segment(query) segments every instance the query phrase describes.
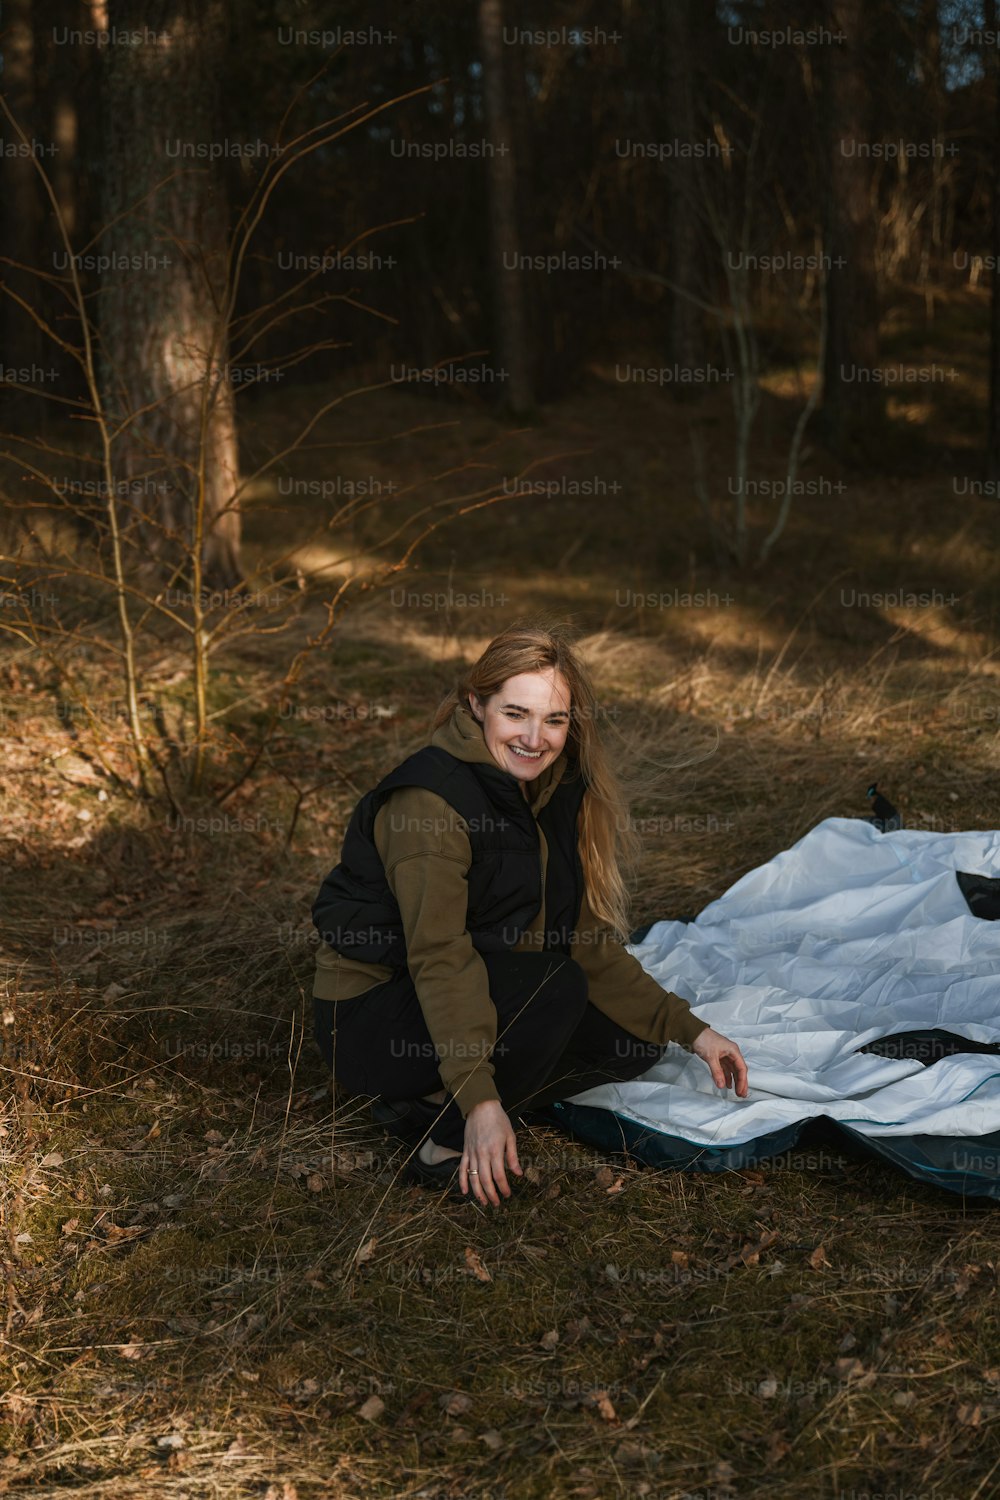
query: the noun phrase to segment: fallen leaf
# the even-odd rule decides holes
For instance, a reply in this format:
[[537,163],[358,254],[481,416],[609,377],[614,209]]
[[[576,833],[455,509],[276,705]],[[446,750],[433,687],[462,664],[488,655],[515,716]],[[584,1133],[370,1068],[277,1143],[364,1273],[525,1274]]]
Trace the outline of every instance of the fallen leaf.
[[63,1235],[68,1235],[72,1233],[76,1230],[80,1223],[79,1217],[74,1217],[64,1222],[61,1226],[61,1231]]
[[498,1451],[503,1445],[503,1439],[500,1433],[495,1429],[490,1429],[480,1434],[480,1441],[486,1444],[490,1451]]
[[478,1280],[485,1283],[492,1282],[492,1277],[479,1255],[471,1246],[466,1246],[464,1256],[467,1266]]
[[107,1239],[114,1242],[132,1238],[143,1233],[142,1225],[119,1226],[112,1223],[104,1226]]
[[306,1178],[306,1186],[308,1190],[314,1193],[319,1193],[323,1191],[326,1185],[324,1177],[319,1172],[313,1172]]
[[56,1150],[47,1154],[41,1160],[39,1164],[42,1167],[57,1167],[62,1165],[64,1161],[63,1155]]
[[361,1246],[356,1252],[354,1258],[354,1263],[358,1265],[362,1264],[370,1260],[373,1255],[378,1242],[376,1237],[372,1237]]
[[367,1398],[363,1404],[358,1408],[358,1415],[365,1420],[373,1421],[382,1416],[385,1410],[385,1404],[379,1396],[373,1394]]
[[176,1450],[185,1447],[185,1438],[180,1434],[175,1432],[170,1434],[162,1436],[157,1439],[157,1444],[160,1448]]
[[808,1263],[811,1268],[818,1271],[826,1267],[830,1267],[831,1263],[826,1254],[825,1246],[821,1244],[812,1251],[808,1257]]
[[606,1193],[610,1195],[618,1193],[622,1191],[624,1186],[624,1177],[619,1176],[606,1189]]
[[552,1329],[543,1334],[539,1342],[542,1348],[548,1351],[552,1350],[558,1345],[560,1338],[558,1330]]
[[775,1230],[769,1230],[764,1232],[756,1243],[748,1243],[738,1252],[728,1258],[724,1265],[725,1270],[731,1269],[740,1264],[750,1268],[759,1265],[760,1254],[775,1243],[779,1238],[779,1232]]
[[956,1418],[960,1425],[975,1427],[980,1426],[982,1419],[982,1406],[977,1403],[966,1403],[958,1407]]
[[439,1403],[444,1411],[449,1415],[455,1417],[462,1415],[469,1411],[473,1405],[471,1397],[464,1393],[458,1392],[451,1392],[442,1396]]
[[680,1250],[675,1250],[671,1252],[671,1260],[673,1265],[683,1268],[688,1267],[690,1258],[688,1252]]
[[791,1451],[791,1444],[778,1433],[774,1433],[770,1436],[768,1444],[767,1461],[770,1466],[780,1463]]
[[601,1390],[591,1394],[589,1404],[595,1405],[602,1419],[609,1422],[617,1422],[618,1418],[615,1408],[606,1390]]
[[595,1182],[597,1186],[606,1189],[610,1186],[614,1179],[614,1174],[610,1166],[603,1165],[595,1172]]

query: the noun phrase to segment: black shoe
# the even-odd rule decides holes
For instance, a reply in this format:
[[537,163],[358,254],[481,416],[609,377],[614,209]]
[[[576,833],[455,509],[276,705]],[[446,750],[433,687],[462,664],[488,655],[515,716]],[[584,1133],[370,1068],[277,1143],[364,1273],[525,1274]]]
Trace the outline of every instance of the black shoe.
[[390,1101],[378,1097],[371,1105],[372,1119],[390,1134],[408,1144],[413,1144],[422,1140],[440,1116],[444,1107],[419,1098]]
[[458,1173],[460,1158],[450,1158],[435,1164],[424,1163],[416,1152],[407,1162],[402,1170],[403,1179],[408,1182],[446,1192],[448,1196],[463,1201],[474,1201],[472,1193],[463,1193],[459,1184]]

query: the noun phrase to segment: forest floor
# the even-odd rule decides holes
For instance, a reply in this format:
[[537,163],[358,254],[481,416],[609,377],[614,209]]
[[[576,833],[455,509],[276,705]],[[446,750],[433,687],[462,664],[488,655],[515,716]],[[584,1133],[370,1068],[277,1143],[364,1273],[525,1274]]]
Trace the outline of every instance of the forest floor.
[[[659,795],[635,810],[652,829],[635,889],[633,923],[692,913],[825,817],[866,814],[865,787],[876,778],[913,828],[997,826],[1000,606],[996,499],[968,494],[982,418],[980,305],[956,302],[931,330],[902,315],[886,356],[918,365],[932,344],[955,348],[955,380],[892,393],[879,467],[848,469],[810,441],[786,534],[765,568],[725,569],[716,562],[694,492],[689,422],[701,426],[708,489],[724,501],[733,422],[725,389],[687,407],[655,387],[623,389],[610,366],[593,366],[580,389],[516,432],[474,406],[385,392],[336,411],[312,439],[336,446],[293,456],[281,485],[258,485],[247,511],[247,561],[264,572],[279,543],[295,550],[301,582],[283,632],[264,634],[269,608],[245,611],[213,659],[211,786],[226,787],[259,738],[288,659],[324,622],[323,599],[344,568],[399,554],[386,535],[405,507],[544,479],[547,492],[512,494],[434,533],[410,570],[358,595],[323,649],[310,654],[267,752],[223,804],[175,789],[175,805],[130,795],[120,686],[107,653],[72,647],[74,700],[37,647],[13,641],[2,665],[5,992],[0,1036],[6,1100],[0,1122],[6,1312],[0,1430],[0,1493],[92,1497],[486,1500],[793,1497],[990,1497],[1000,1482],[999,1231],[995,1206],[919,1185],[883,1165],[820,1151],[725,1175],[661,1173],[603,1156],[549,1128],[523,1132],[524,1189],[496,1211],[440,1199],[396,1180],[405,1154],[372,1126],[362,1101],[335,1097],[311,1038],[311,903],[358,796],[419,743],[456,673],[514,613],[544,610],[577,628],[624,765],[652,756],[669,768]],[[179,739],[190,664],[180,636],[148,625],[139,639],[139,681]],[[754,440],[754,474],[778,479],[799,400],[792,371],[771,377]],[[247,468],[289,440],[302,398],[263,396],[244,425]],[[74,619],[95,640],[112,637],[112,611],[90,594]],[[350,529],[326,525],[352,482],[374,498]],[[750,502],[751,537],[759,544],[778,502],[764,494]]]

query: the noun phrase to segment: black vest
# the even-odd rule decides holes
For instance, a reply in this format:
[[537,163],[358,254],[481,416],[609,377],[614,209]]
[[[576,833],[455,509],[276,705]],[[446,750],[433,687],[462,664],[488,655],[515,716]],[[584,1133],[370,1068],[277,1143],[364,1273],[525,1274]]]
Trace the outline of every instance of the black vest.
[[325,879],[311,911],[321,938],[341,955],[400,968],[406,965],[405,939],[398,905],[386,878],[373,833],[376,813],[392,789],[419,785],[442,796],[465,822],[471,845],[466,926],[475,947],[481,954],[512,948],[541,908],[540,826],[547,841],[544,951],[569,955],[584,891],[583,872],[577,846],[577,818],[586,784],[575,760],[569,759],[562,778],[536,820],[516,777],[494,765],[466,763],[439,747],[427,746],[413,754],[360,799],[348,826],[339,863]]

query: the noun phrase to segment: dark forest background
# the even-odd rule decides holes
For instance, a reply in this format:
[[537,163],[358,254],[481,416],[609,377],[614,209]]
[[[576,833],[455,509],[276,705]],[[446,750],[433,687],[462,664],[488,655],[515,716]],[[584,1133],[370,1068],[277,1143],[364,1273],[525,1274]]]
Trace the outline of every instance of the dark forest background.
[[[82,258],[83,290],[107,352],[127,343],[104,387],[138,402],[163,398],[169,381],[134,351],[177,312],[179,286],[211,266],[264,174],[279,172],[281,146],[335,118],[352,126],[280,179],[245,257],[232,311],[241,351],[229,374],[247,421],[261,393],[382,379],[393,372],[479,360],[478,378],[435,387],[445,402],[496,401],[521,416],[579,389],[593,360],[653,365],[668,397],[693,400],[723,379],[748,406],[760,372],[822,359],[822,390],[815,432],[844,459],[879,462],[886,387],[844,373],[878,368],[881,336],[905,295],[919,294],[931,329],[942,298],[959,288],[991,289],[998,239],[998,58],[995,7],[955,0],[710,3],[612,4],[584,20],[573,4],[421,4],[402,13],[389,0],[337,5],[140,0],[138,4],[7,1],[4,14],[4,95],[52,180],[54,198]],[[1,199],[7,256],[7,284],[59,333],[66,317],[65,252],[39,174],[7,122]],[[72,365],[10,296],[1,305],[6,372],[54,363],[60,397],[83,396]],[[994,309],[989,410],[983,421],[981,479],[1000,479],[997,313]],[[124,276],[99,270],[93,256],[145,254],[172,234],[184,236],[173,266]],[[174,35],[172,47],[80,43],[100,27]],[[29,426],[52,407],[21,393],[8,421]],[[210,319],[208,301],[195,296],[190,327]],[[282,319],[259,315],[280,301]]]

